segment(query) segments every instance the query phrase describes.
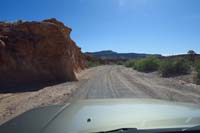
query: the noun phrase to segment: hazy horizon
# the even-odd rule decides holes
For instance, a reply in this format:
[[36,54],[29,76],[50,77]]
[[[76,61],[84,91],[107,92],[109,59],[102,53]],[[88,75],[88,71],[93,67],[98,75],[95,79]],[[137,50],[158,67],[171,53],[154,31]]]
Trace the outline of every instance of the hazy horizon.
[[[110,50],[105,50],[91,51],[83,51],[84,53],[89,52],[93,53],[94,52],[98,52],[107,51],[111,51],[119,53],[130,53],[143,54],[156,54],[164,56],[169,56],[178,55],[187,54],[187,53],[189,50],[183,53],[167,54],[157,53],[152,53],[138,52],[120,52],[112,50],[108,49]],[[195,51],[198,55],[200,53],[198,53]]]
[[21,0],[14,2],[10,0],[2,0],[2,4],[0,20],[3,21],[26,20],[31,21],[40,21],[49,18],[56,18],[72,29],[71,37],[76,42],[79,47],[81,47],[83,52],[87,52],[106,50],[111,50],[122,53],[128,53],[132,52],[137,53],[149,53],[167,55],[184,54],[189,50],[193,50],[198,53],[200,53],[200,9],[199,7],[200,1],[196,0],[129,0],[60,0],[59,2],[55,0],[50,1],[46,0],[41,1],[37,0],[31,1]]

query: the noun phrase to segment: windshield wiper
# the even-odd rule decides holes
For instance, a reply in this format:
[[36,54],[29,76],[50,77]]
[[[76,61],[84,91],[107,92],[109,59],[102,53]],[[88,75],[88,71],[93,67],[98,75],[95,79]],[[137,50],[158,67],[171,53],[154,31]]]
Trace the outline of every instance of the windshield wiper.
[[137,128],[119,128],[121,129],[117,129],[108,131],[102,131],[96,133],[136,133],[138,131]]

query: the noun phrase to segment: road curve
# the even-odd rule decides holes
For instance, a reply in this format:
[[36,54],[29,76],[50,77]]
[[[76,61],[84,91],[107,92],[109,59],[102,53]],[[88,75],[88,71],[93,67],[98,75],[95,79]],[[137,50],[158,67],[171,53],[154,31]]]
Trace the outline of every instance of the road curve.
[[200,103],[200,86],[192,84],[184,84],[172,78],[163,78],[158,76],[158,74],[152,73],[141,73],[134,70],[130,68],[126,68],[122,66],[116,65],[104,65],[106,66],[101,66],[91,69],[88,73],[84,73],[85,78],[81,79],[79,87],[70,100],[90,99],[94,99],[115,98],[146,98],[161,99],[173,101],[189,102],[196,103]]

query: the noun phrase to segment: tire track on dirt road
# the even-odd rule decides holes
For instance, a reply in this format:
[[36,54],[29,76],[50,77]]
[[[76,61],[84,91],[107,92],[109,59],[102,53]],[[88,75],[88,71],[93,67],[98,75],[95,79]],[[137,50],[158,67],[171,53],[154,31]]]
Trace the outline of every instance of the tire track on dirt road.
[[[79,86],[79,88],[76,93],[75,98],[76,99],[93,99],[116,98],[146,98],[161,99],[165,100],[174,101],[189,102],[196,103],[200,102],[200,93],[198,93],[200,88],[199,86],[196,86],[190,89],[187,85],[183,85],[180,86],[178,82],[177,81],[173,81],[173,82],[169,79],[162,78],[157,75],[150,74],[146,74],[138,72],[129,68],[126,68],[122,66],[112,65],[104,65],[106,66],[101,66],[97,67],[92,70],[94,74],[85,82]],[[181,87],[182,86],[184,89],[182,92]],[[176,84],[173,86],[171,85]]]

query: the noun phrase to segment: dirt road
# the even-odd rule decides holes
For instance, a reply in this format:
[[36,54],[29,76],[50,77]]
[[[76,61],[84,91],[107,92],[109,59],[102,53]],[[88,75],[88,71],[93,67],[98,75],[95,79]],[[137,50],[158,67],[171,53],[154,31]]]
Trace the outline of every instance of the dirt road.
[[144,73],[138,72],[130,68],[126,68],[122,66],[112,65],[107,65],[105,66],[101,66],[85,70],[78,74],[79,82],[68,82],[52,86],[46,87],[42,89],[33,92],[29,92],[13,93],[0,94],[0,123],[5,121],[26,111],[33,108],[37,107],[50,105],[55,104],[61,104],[72,101],[77,100],[85,99],[110,98],[148,98],[161,99],[173,101],[188,102],[200,104],[200,86],[195,84],[187,83],[183,81],[176,78],[164,78],[160,77],[157,73]]
[[72,99],[78,99],[109,98],[152,98],[168,100],[173,101],[189,102],[196,103],[200,103],[200,86],[195,85],[187,83],[183,81],[177,80],[173,78],[162,78],[157,75],[159,74],[151,73],[144,73],[138,72],[130,68],[126,68],[122,66],[113,65],[107,66],[101,66],[94,69],[95,73],[91,77],[81,84],[81,85],[77,91],[73,96]]

